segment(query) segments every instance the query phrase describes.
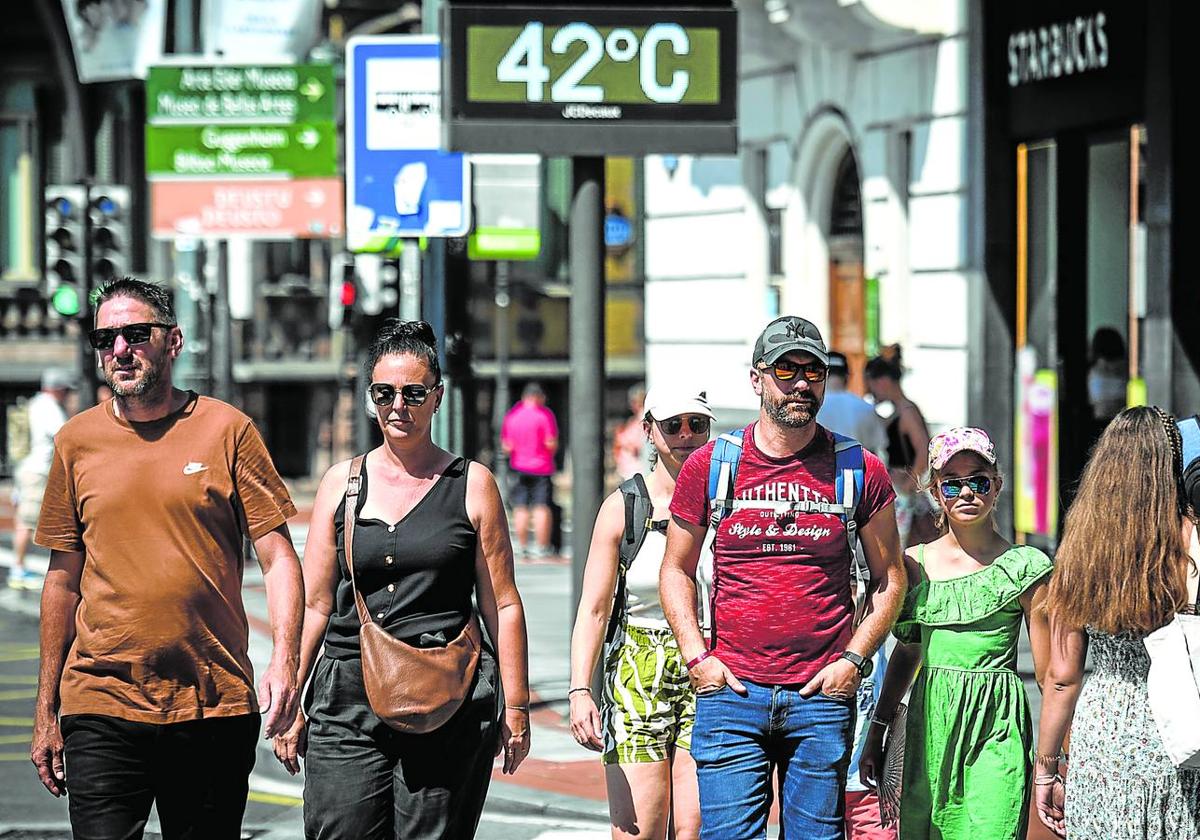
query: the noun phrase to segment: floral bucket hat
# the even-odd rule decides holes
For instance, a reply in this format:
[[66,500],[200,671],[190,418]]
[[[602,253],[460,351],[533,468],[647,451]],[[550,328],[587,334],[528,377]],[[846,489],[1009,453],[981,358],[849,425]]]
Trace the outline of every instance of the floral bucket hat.
[[988,464],[995,465],[996,459],[994,444],[986,432],[977,427],[955,427],[934,436],[929,445],[928,458],[931,469],[940,471],[953,456],[962,452],[974,452],[984,459]]

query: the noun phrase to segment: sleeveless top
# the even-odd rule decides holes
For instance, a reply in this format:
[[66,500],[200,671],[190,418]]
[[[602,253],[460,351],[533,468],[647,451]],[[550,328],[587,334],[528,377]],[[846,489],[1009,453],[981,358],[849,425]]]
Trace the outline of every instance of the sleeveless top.
[[[393,525],[378,519],[360,517],[369,489],[365,459],[362,467],[354,539],[355,578],[373,619],[392,635],[420,647],[443,645],[457,636],[470,618],[476,577],[477,534],[466,512],[467,459],[456,458],[406,516]],[[344,549],[344,528],[345,496],[334,515],[339,575],[334,608],[325,635],[325,655],[335,659],[353,659],[360,656],[360,622],[355,606]]]
[[898,410],[889,420],[886,427],[888,466],[892,469],[909,469],[915,464],[916,460],[915,448],[900,427],[900,413]]
[[[626,572],[626,619],[629,625],[645,629],[669,631],[670,627],[665,616],[659,594],[659,575],[666,548],[666,535],[660,531],[648,530],[641,548]],[[702,628],[707,628],[709,608],[708,597],[711,590],[712,571],[711,538],[706,536],[696,571],[698,614]]]

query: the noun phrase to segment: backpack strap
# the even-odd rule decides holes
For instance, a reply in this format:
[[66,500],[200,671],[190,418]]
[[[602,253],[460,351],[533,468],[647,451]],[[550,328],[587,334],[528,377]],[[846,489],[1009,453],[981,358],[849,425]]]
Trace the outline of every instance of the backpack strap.
[[1185,470],[1195,459],[1200,458],[1200,419],[1195,415],[1176,422],[1182,438],[1182,466]]
[[743,448],[744,428],[721,434],[715,442],[710,465],[708,484],[708,496],[710,507],[710,525],[714,528],[735,509],[734,491],[735,479]]
[[615,639],[619,628],[623,622],[626,605],[626,575],[628,569],[642,548],[649,529],[653,506],[649,491],[642,475],[639,473],[621,483],[618,488],[623,495],[625,522],[622,538],[619,545],[617,578],[612,608],[605,638],[606,645]]
[[850,437],[834,433],[835,493],[837,504],[841,509],[839,516],[843,522],[847,539],[852,578],[857,582],[854,615],[855,626],[860,622],[866,611],[866,591],[867,579],[863,565],[858,558],[857,508],[863,492],[865,469],[862,445]]

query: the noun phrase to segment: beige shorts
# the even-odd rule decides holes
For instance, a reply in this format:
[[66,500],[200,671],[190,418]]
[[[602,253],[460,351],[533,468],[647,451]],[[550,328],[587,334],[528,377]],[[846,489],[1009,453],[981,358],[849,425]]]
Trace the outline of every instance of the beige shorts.
[[47,475],[35,469],[23,468],[18,468],[15,477],[15,482],[17,502],[16,509],[16,518],[17,522],[31,529],[36,528],[48,479]]

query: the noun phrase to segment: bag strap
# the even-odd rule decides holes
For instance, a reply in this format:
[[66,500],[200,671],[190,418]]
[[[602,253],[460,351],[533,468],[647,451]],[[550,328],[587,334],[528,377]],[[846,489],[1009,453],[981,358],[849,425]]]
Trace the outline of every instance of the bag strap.
[[641,473],[637,473],[619,485],[624,501],[625,523],[622,540],[619,546],[617,578],[613,603],[605,638],[606,644],[613,641],[622,622],[626,603],[626,578],[627,570],[642,548],[649,529],[653,507],[648,488]]
[[365,454],[354,457],[350,466],[345,497],[345,503],[343,537],[346,561],[357,610],[362,626],[372,622],[365,600],[357,589],[355,577],[352,546],[357,513],[357,506],[362,480],[361,475]]
[[710,506],[710,525],[714,528],[735,508],[734,497],[736,475],[743,449],[744,428],[721,434],[715,442],[710,464],[708,484],[708,495]]
[[863,565],[858,559],[857,508],[863,492],[865,466],[862,446],[854,439],[834,432],[835,478],[835,497],[842,510],[838,515],[844,525],[847,541],[851,575],[856,582],[856,591],[853,622],[856,627],[865,615],[867,579]]

